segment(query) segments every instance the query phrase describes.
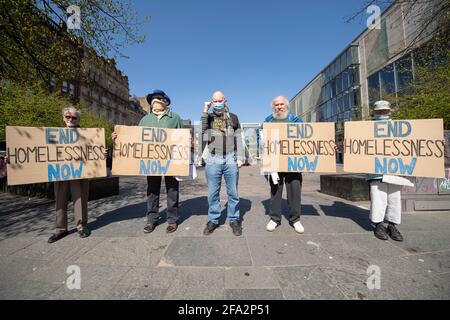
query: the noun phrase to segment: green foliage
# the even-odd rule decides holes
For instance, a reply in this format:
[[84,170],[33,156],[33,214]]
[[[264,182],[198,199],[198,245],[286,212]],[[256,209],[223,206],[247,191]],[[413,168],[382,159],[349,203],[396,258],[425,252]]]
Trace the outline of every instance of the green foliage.
[[[0,140],[5,140],[5,125],[14,126],[47,127],[60,127],[65,125],[62,116],[62,108],[72,105],[70,101],[56,93],[50,93],[38,82],[26,87],[18,83],[3,81],[0,85]],[[82,106],[80,107],[74,106],[81,110],[81,119],[80,126],[87,128],[105,128],[106,146],[112,146],[111,135],[113,127],[106,119],[100,117],[90,110]]]
[[449,35],[448,31],[438,36],[416,54],[415,57],[418,64],[415,68],[415,73],[416,79],[407,88],[407,94],[398,96],[398,107],[393,116],[394,119],[418,119],[441,118],[444,120],[444,128],[450,131],[450,64],[449,59],[450,51],[448,47]]
[[[0,76],[4,79],[11,79],[25,83],[33,82],[37,79],[43,80],[48,83],[52,78],[56,81],[86,78],[87,70],[83,70],[83,59],[89,50],[95,50],[99,56],[124,57],[119,51],[124,45],[144,42],[144,36],[139,35],[140,23],[130,1],[114,0],[0,0]],[[70,14],[65,11],[71,4],[80,7],[80,29],[68,29],[66,23]],[[144,22],[149,19],[145,17]]]

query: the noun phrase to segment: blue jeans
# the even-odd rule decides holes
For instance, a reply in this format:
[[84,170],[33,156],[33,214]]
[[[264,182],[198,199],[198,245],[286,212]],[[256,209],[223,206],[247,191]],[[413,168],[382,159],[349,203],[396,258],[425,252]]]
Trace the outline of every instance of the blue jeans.
[[221,213],[220,196],[221,183],[223,174],[225,179],[228,198],[227,209],[227,217],[230,222],[235,221],[239,221],[240,218],[238,188],[237,189],[239,175],[237,163],[234,154],[229,154],[225,156],[210,155],[206,161],[206,166],[205,171],[208,187],[208,202],[209,206],[208,211],[208,220],[218,225]]

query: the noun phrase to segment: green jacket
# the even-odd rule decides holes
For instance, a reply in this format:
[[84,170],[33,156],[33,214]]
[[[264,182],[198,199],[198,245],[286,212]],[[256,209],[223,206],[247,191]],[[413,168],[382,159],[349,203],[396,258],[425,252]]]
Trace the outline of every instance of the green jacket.
[[174,112],[170,111],[163,115],[160,119],[153,113],[152,112],[145,116],[141,119],[138,125],[141,126],[151,127],[166,128],[182,128],[182,120],[180,116]]

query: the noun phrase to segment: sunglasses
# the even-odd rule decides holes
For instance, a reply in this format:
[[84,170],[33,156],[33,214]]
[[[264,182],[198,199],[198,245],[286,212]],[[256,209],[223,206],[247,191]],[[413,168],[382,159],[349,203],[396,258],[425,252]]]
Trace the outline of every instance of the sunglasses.
[[77,117],[69,116],[65,116],[65,119],[70,120],[68,119],[74,120],[78,120],[78,118]]

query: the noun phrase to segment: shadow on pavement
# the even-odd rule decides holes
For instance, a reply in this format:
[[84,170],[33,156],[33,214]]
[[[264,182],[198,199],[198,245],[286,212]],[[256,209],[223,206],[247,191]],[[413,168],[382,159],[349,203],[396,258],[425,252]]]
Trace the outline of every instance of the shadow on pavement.
[[[146,202],[122,207],[105,213],[99,216],[93,221],[88,224],[88,227],[92,230],[99,229],[109,224],[127,220],[144,218],[146,215]],[[186,200],[179,203],[179,211],[180,217],[178,222],[180,225],[190,217],[194,215],[205,215],[205,223],[207,222],[208,206],[207,197],[203,196]],[[240,198],[240,204],[239,202],[241,219],[244,220],[244,216],[251,208],[251,201],[244,198]],[[227,209],[226,204],[221,213],[219,224],[225,223],[227,215]],[[159,222],[161,224],[166,222],[166,209],[163,209],[160,214],[161,218]]]
[[133,219],[137,219],[145,217],[146,207],[146,202],[142,202],[142,203],[126,206],[105,213],[99,216],[93,221],[88,224],[88,228],[92,230],[99,229],[109,224],[121,221]]
[[[208,209],[208,201],[206,196],[203,196],[190,199],[180,202],[179,210],[180,214],[179,224],[181,224],[191,216],[196,215],[205,215],[205,225],[207,221]],[[240,214],[241,219],[244,220],[244,216],[251,208],[251,201],[244,198],[240,198],[239,204]],[[225,223],[227,216],[227,205],[225,205],[221,212],[221,216],[219,219],[219,225]]]
[[[303,205],[302,203],[301,208],[301,215],[319,216],[319,214],[315,208],[311,205]],[[282,210],[282,214],[288,221],[289,215],[289,208],[288,203],[286,199],[282,199],[282,206],[281,204]],[[270,199],[266,199],[268,200],[264,200],[260,203],[262,203],[265,209],[265,215],[269,215],[270,211]]]
[[326,216],[336,217],[350,219],[352,220],[362,228],[367,231],[372,231],[373,229],[369,217],[369,211],[340,201],[335,201],[331,206],[321,205],[320,206]]

